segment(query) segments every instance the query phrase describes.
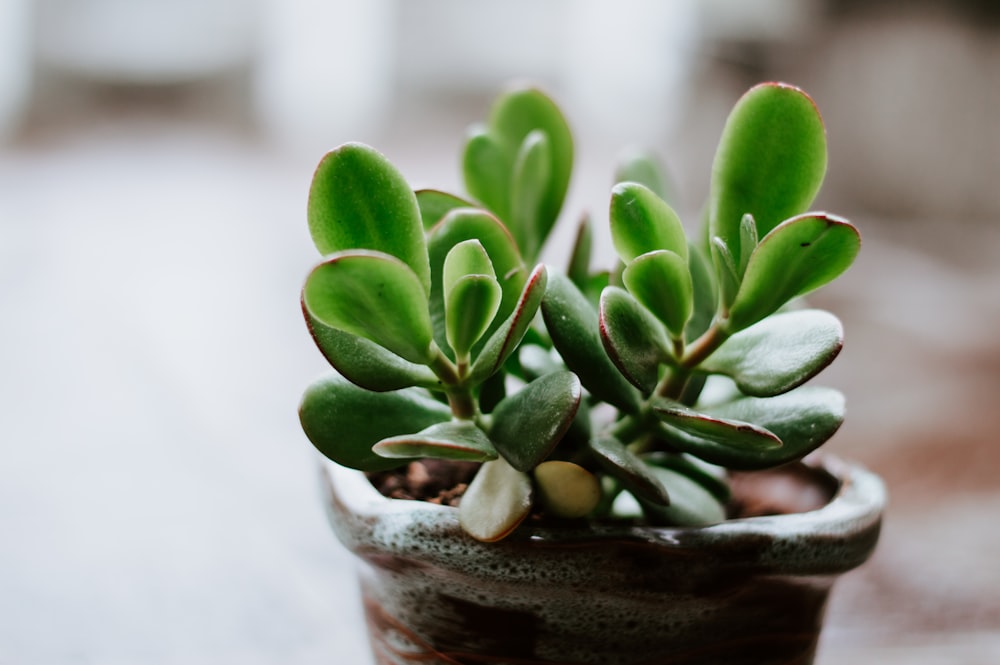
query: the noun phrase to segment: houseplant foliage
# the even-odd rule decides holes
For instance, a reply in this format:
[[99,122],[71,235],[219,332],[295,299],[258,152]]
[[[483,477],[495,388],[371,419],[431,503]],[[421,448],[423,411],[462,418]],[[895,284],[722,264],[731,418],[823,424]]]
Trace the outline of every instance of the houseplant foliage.
[[574,146],[567,122],[556,104],[537,88],[516,88],[499,96],[486,123],[469,134],[462,160],[467,195],[412,189],[386,157],[367,145],[348,143],[326,154],[315,172],[308,201],[309,230],[323,258],[307,277],[301,304],[312,337],[335,370],[308,387],[299,410],[303,429],[320,452],[341,465],[369,472],[392,469],[422,457],[482,463],[458,507],[465,531],[482,542],[504,539],[532,513],[554,519],[625,519],[648,525],[702,526],[724,521],[729,497],[727,470],[767,470],[801,458],[828,440],[844,420],[844,401],[838,391],[806,384],[838,355],[844,335],[834,315],[798,305],[798,298],[828,283],[849,268],[861,245],[856,227],[838,216],[809,210],[826,170],[826,133],[817,108],[803,90],[769,82],[752,88],[737,103],[727,120],[714,161],[704,227],[690,237],[668,201],[654,164],[641,156],[620,165],[608,208],[611,235],[621,264],[604,274],[590,270],[591,222],[582,223],[565,272],[538,262],[562,206],[570,180]]

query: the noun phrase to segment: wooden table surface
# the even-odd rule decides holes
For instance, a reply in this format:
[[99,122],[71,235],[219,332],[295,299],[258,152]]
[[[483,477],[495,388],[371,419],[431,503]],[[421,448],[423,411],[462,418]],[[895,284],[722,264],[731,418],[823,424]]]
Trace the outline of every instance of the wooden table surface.
[[[315,455],[299,431],[295,408],[303,387],[324,368],[300,322],[296,292],[315,254],[305,231],[304,200],[314,158],[279,157],[238,132],[163,122],[108,123],[32,137],[0,150],[0,665],[369,664],[351,560],[327,529],[320,502]],[[885,268],[872,259],[828,302],[845,310],[861,332],[848,335],[853,348],[833,377],[846,386],[856,423],[845,427],[840,449],[878,467],[913,459],[887,475],[899,487],[879,553],[869,566],[844,580],[834,598],[819,663],[960,663],[992,665],[1000,660],[999,490],[984,474],[951,458],[934,432],[941,419],[960,419],[962,459],[996,471],[1000,454],[985,452],[977,434],[998,419],[995,410],[997,353],[985,365],[967,357],[957,375],[945,357],[907,355],[899,340],[920,352],[964,343],[995,351],[995,326],[989,334],[881,335],[900,323],[872,312],[881,295],[863,280]],[[899,270],[933,276],[944,300],[962,274],[923,263],[918,254],[892,253],[876,232],[866,256],[885,248]],[[998,305],[984,289],[962,297],[996,324]],[[886,373],[896,373],[891,414],[875,407]],[[921,306],[899,275],[894,284],[911,299],[899,308]],[[399,148],[412,172],[420,158]],[[924,432],[909,450],[901,439]]]

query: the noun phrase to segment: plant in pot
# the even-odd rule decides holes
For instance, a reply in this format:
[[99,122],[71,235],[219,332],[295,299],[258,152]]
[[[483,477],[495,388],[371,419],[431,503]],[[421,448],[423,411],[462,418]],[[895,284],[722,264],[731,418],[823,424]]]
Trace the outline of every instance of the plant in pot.
[[837,391],[810,383],[840,352],[844,333],[836,316],[802,306],[799,297],[829,282],[849,267],[861,246],[858,231],[840,216],[808,211],[826,172],[826,129],[812,99],[794,86],[769,82],[752,88],[734,106],[717,149],[701,232],[688,238],[651,159],[638,157],[619,164],[609,202],[610,235],[621,263],[607,272],[591,271],[591,222],[581,222],[565,272],[538,263],[569,186],[573,155],[572,135],[558,105],[536,88],[516,88],[499,96],[486,123],[469,134],[462,159],[467,195],[412,189],[386,157],[362,144],[346,144],[327,154],[316,169],[308,201],[308,226],[323,259],[310,271],[302,291],[302,310],[314,340],[334,369],[307,388],[299,411],[305,434],[332,463],[324,465],[331,521],[338,538],[362,560],[360,575],[373,648],[378,663],[755,663],[810,663],[815,651],[826,599],[834,577],[866,560],[877,540],[884,494],[878,478],[858,467],[809,455],[834,434],[844,419],[844,400]]

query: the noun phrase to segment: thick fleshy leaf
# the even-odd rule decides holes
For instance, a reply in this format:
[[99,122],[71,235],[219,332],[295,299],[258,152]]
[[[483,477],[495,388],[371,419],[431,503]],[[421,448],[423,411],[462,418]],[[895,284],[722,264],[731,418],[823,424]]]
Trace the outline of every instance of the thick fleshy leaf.
[[680,219],[671,207],[646,186],[631,181],[615,185],[612,191],[610,210],[610,226],[613,242],[618,254],[624,262],[628,263],[643,254],[658,250],[668,250],[686,259],[688,250],[688,242]]
[[523,288],[527,273],[517,246],[509,232],[493,215],[480,209],[464,208],[451,210],[431,231],[428,240],[428,248],[432,269],[432,282],[430,304],[431,317],[434,323],[435,341],[443,348],[447,348],[444,302],[443,272],[445,259],[455,245],[471,239],[478,240],[488,255],[503,293],[502,300],[493,324],[487,331],[487,336],[493,333],[513,311]]
[[671,469],[691,479],[700,484],[714,496],[721,503],[725,504],[730,500],[731,494],[727,470],[722,467],[708,463],[687,453],[675,453],[655,452],[641,456],[645,464]]
[[590,285],[591,276],[590,269],[593,246],[593,234],[591,218],[585,214],[580,220],[570,254],[567,271],[567,275],[578,289],[585,292]]
[[760,397],[769,397],[789,391],[811,379],[835,359],[843,346],[843,327],[834,315],[821,310],[798,310],[774,315],[730,337],[707,359],[698,366],[700,371],[722,374],[731,377],[744,394]]
[[575,463],[559,460],[551,460],[541,463],[534,471],[534,475],[539,501],[546,513],[555,517],[570,519],[582,518],[591,513],[600,501],[602,494],[600,484],[596,476]]
[[475,423],[465,420],[453,420],[448,422],[435,424],[415,434],[405,434],[383,439],[373,446],[373,451],[378,455],[389,458],[432,458],[481,462],[497,459],[497,452],[487,436]]
[[825,130],[822,119],[812,99],[800,89],[782,83],[765,83],[753,87],[737,102],[725,125],[713,163],[709,205],[711,236],[722,238],[732,253],[737,265],[741,263],[740,226],[743,216],[748,213],[756,219],[759,236],[764,236],[782,221],[807,210],[818,192],[826,172],[827,156]]
[[502,290],[496,279],[487,275],[467,275],[457,281],[447,294],[445,303],[447,339],[457,358],[466,360],[472,347],[483,335],[493,321],[501,302]]
[[634,495],[650,502],[665,506],[670,504],[670,496],[667,490],[645,462],[620,441],[612,436],[599,436],[589,440],[589,445],[600,465],[611,475],[621,482],[624,487]]
[[407,361],[370,340],[327,326],[311,315],[303,303],[303,311],[307,326],[318,348],[331,365],[346,378],[357,385],[372,391],[383,392],[414,386],[435,387],[440,382],[428,367]]
[[688,263],[692,281],[693,305],[691,318],[688,323],[685,332],[686,339],[691,340],[696,339],[709,329],[717,311],[718,304],[717,300],[718,294],[716,283],[710,260],[699,246],[691,244],[689,248]]
[[492,414],[492,424],[489,435],[499,453],[515,468],[522,471],[529,471],[546,458],[568,429],[578,409],[581,397],[581,387],[578,378],[570,372],[560,371],[543,376],[501,401]]
[[729,331],[734,332],[753,324],[776,311],[791,299],[803,295],[832,281],[849,268],[860,250],[861,240],[857,229],[847,220],[828,214],[807,214],[784,221],[762,239],[750,259],[742,283],[730,310],[727,325]]
[[385,156],[368,146],[358,143],[347,143],[330,152],[322,159],[315,172],[309,194],[307,210],[309,227],[314,242],[322,254],[361,249],[378,251],[394,256],[409,266],[417,277],[425,292],[430,292],[430,272],[424,231],[415,195],[402,175]]
[[679,339],[683,337],[684,329],[692,314],[694,297],[692,280],[687,259],[669,250],[659,250],[642,254],[627,265],[623,273],[623,281],[629,292],[664,324],[673,338]]
[[447,213],[458,208],[474,208],[475,204],[467,200],[452,194],[438,190],[430,189],[415,190],[416,198],[424,228],[429,231],[442,220]]
[[537,258],[542,245],[549,233],[555,220],[546,218],[544,208],[547,189],[552,177],[552,163],[551,146],[545,133],[540,130],[534,130],[525,137],[515,159],[512,182],[510,229],[523,253],[530,260]]
[[527,87],[510,91],[500,96],[491,110],[489,122],[490,131],[505,144],[511,157],[511,168],[518,151],[528,134],[537,130],[544,132],[550,146],[551,158],[551,173],[541,207],[539,219],[547,228],[541,236],[545,237],[559,215],[569,184],[573,160],[573,143],[570,129],[561,111],[552,99],[536,88]]
[[599,312],[600,334],[605,349],[609,357],[625,378],[646,394],[650,394],[655,388],[659,378],[660,365],[672,360],[671,345],[660,322],[626,291],[616,287],[607,287],[602,293]]
[[315,381],[306,391],[299,408],[300,421],[307,436],[317,449],[328,458],[347,467],[369,471],[383,470],[400,466],[402,460],[382,458],[372,451],[372,446],[382,439],[412,431],[418,431],[452,418],[448,406],[434,399],[424,390],[412,388],[400,391],[375,393],[359,387],[334,373]]
[[543,264],[539,264],[530,275],[514,310],[507,318],[492,334],[475,360],[471,369],[469,381],[475,386],[496,373],[518,346],[528,330],[538,310],[546,290],[547,272]]
[[760,426],[744,419],[739,419],[699,412],[667,399],[660,398],[653,401],[653,410],[660,420],[670,426],[686,433],[724,445],[742,449],[767,450],[782,447],[782,441],[777,435]]
[[334,254],[319,264],[309,275],[303,290],[302,299],[311,316],[331,327],[366,338],[411,362],[425,364],[431,359],[432,330],[426,295],[417,277],[407,265],[392,256],[376,252],[350,252]]
[[615,171],[614,178],[614,183],[633,182],[643,185],[665,201],[672,201],[670,181],[659,160],[651,153],[640,150],[632,150],[622,156]]
[[446,294],[452,290],[458,281],[467,276],[472,275],[487,276],[496,279],[496,274],[489,256],[481,243],[476,239],[470,239],[459,243],[453,246],[446,255],[443,268],[443,289]]
[[684,433],[677,429],[667,427],[664,432],[673,447],[696,456],[708,462],[738,470],[752,470],[772,467],[802,458],[828,440],[842,424],[844,416],[844,398],[838,391],[822,387],[804,386],[795,390],[770,398],[745,397],[728,403],[704,409],[712,415],[719,418],[752,422],[772,432],[781,439],[783,445],[777,448],[763,449],[740,448]]
[[469,193],[497,216],[505,220],[510,219],[511,206],[510,193],[513,170],[514,148],[510,148],[499,138],[493,135],[484,127],[478,127],[473,129],[464,149],[462,166],[465,185]]
[[496,542],[509,535],[530,513],[532,505],[532,483],[529,474],[514,469],[503,457],[483,464],[470,484],[459,506],[459,519],[463,530],[478,540],[486,542]]
[[708,526],[722,522],[726,519],[725,508],[715,495],[698,482],[675,470],[661,467],[651,467],[652,471],[669,492],[671,497],[670,505],[664,506],[642,501],[644,513],[655,523],[676,526]]
[[595,397],[611,404],[628,413],[638,413],[641,399],[639,392],[622,376],[605,351],[600,337],[598,313],[585,297],[568,278],[559,274],[551,274],[549,278],[548,285],[541,307],[546,327],[556,348],[560,352],[567,367],[578,375],[584,386]]

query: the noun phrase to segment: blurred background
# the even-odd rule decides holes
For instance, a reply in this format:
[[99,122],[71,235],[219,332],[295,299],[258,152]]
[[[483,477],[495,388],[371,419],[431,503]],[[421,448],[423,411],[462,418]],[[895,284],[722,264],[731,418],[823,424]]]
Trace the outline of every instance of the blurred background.
[[[893,498],[877,555],[836,587],[818,663],[1000,663],[1000,445],[991,440],[1000,423],[1000,187],[1000,6],[992,0],[687,0],[511,0],[501,3],[465,0],[0,0],[0,662],[4,665],[286,663],[369,663],[351,561],[324,524],[314,453],[295,418],[299,394],[325,367],[299,320],[298,288],[316,256],[305,227],[305,199],[312,170],[324,151],[347,139],[374,143],[417,185],[460,190],[458,156],[466,126],[485,117],[494,93],[510,79],[536,80],[562,104],[577,135],[578,159],[562,234],[548,250],[554,265],[565,259],[570,228],[584,208],[604,215],[614,161],[628,145],[651,147],[665,160],[677,186],[679,209],[693,225],[705,195],[715,143],[731,104],[754,82],[777,79],[802,86],[815,98],[827,121],[831,170],[817,206],[851,218],[866,242],[856,267],[812,300],[845,320],[847,348],[823,379],[846,391],[850,415],[828,450],[860,460],[886,477]],[[600,250],[610,266],[611,249],[604,235]]]

